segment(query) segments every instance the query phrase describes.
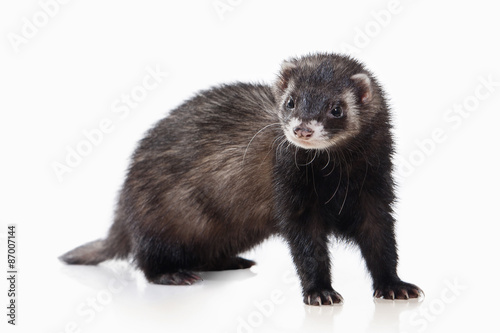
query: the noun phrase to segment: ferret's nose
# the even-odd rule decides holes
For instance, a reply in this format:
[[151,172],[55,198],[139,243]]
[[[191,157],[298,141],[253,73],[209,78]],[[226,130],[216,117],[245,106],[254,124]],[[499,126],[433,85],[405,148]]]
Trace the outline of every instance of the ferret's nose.
[[313,135],[314,131],[306,126],[302,125],[299,126],[294,128],[293,131],[295,135],[299,138],[306,139],[308,139]]

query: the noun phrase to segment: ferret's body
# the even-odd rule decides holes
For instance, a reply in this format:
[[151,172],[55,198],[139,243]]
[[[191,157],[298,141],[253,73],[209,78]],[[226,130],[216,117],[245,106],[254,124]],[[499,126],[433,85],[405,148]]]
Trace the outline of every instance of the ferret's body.
[[278,117],[272,113],[273,98],[269,87],[242,84],[220,87],[204,92],[175,110],[150,131],[140,144],[134,155],[132,164],[120,198],[118,212],[121,216],[115,222],[125,229],[130,238],[134,257],[149,279],[153,279],[167,267],[185,270],[204,270],[221,265],[220,269],[226,268],[224,262],[249,249],[277,231],[273,216],[274,201],[272,173],[274,156],[273,149],[280,142],[273,142],[279,134],[279,125],[262,131],[250,141],[257,131],[272,123],[278,124]]
[[341,301],[341,296],[332,289],[327,241],[331,234],[358,244],[374,280],[375,297],[396,298],[417,297],[420,291],[416,286],[401,282],[396,273],[397,258],[391,205],[394,200],[391,163],[392,145],[388,109],[381,89],[368,71],[360,64],[350,58],[334,55],[312,55],[284,63],[278,80],[273,86],[244,84],[225,85],[202,92],[173,111],[150,130],[135,152],[118,204],[115,220],[107,239],[92,242],[67,253],[62,259],[71,264],[96,264],[106,259],[132,257],[150,282],[162,284],[190,284],[199,279],[195,271],[247,268],[255,263],[236,256],[275,234],[282,236],[288,243],[302,283],[305,302],[309,304],[333,304]]

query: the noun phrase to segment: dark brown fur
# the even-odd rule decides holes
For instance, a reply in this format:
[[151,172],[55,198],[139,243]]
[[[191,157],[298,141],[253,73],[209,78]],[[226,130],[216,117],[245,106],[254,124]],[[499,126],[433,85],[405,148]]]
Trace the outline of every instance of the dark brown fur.
[[[281,235],[288,243],[302,283],[305,302],[313,305],[339,303],[342,297],[331,288],[330,263],[327,246],[328,236],[332,234],[358,244],[374,280],[375,297],[395,298],[417,297],[421,291],[415,286],[401,281],[396,273],[397,259],[391,204],[394,200],[391,155],[393,151],[388,109],[381,89],[371,74],[358,62],[343,56],[323,54],[294,59],[284,63],[279,77],[274,86],[237,83],[203,91],[173,111],[150,130],[133,155],[132,162],[119,199],[114,223],[106,240],[95,241],[77,248],[60,257],[69,264],[96,264],[107,259],[131,257],[151,282],[162,284],[190,284],[199,279],[195,271],[247,268],[256,263],[237,256],[274,234]],[[301,120],[303,124],[321,124],[328,147],[319,149],[305,149],[292,144],[285,137],[284,132],[293,117]],[[332,117],[331,108],[337,106],[346,112],[342,117]],[[286,102],[294,98],[293,108]]]

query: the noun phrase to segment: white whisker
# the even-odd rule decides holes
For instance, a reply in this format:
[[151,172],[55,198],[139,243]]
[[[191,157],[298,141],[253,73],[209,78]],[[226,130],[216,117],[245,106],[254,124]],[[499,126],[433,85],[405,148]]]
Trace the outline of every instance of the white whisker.
[[348,179],[346,190],[345,196],[341,207],[339,211],[338,215],[340,215],[345,204],[347,198],[349,187],[349,173],[347,173],[347,181]]
[[287,140],[285,135],[282,135],[281,138],[282,138],[280,142],[277,147],[276,152],[276,157],[277,159],[279,155],[277,154],[282,154],[283,152],[284,145],[286,144],[288,140]]
[[[274,146],[278,140],[282,139],[285,136],[283,135],[279,136],[277,136],[273,141],[271,147],[265,156],[263,160],[263,161],[268,157],[270,152],[273,150]],[[276,149],[277,150],[278,150],[279,144],[278,145]]]
[[328,158],[326,165],[320,170],[323,170],[329,165],[330,161],[330,154],[329,149],[324,150],[326,151]]
[[297,161],[297,154],[298,148],[296,145],[295,149],[294,158],[296,167],[300,170],[300,168]]
[[243,163],[244,163],[247,152],[250,145],[257,135],[264,130],[271,126],[281,125],[281,123],[273,123],[268,125],[267,125],[263,127],[263,128],[258,131],[257,132],[251,139],[248,144],[245,150],[243,157]]
[[[315,159],[317,155],[317,150],[314,150],[315,152],[313,157],[311,161],[306,163],[307,164],[302,165],[305,166],[310,165]],[[311,152],[308,152],[308,156],[310,153]]]
[[339,216],[341,213],[347,198],[349,187],[349,179],[350,181],[349,175],[349,171],[347,167],[348,165],[348,163],[345,156],[341,150],[342,158],[343,156],[343,161],[345,162],[347,178],[347,184],[344,199],[338,214]]
[[[336,164],[336,160],[338,160],[338,155],[335,151],[335,154],[337,158],[337,159],[333,161],[332,166],[332,168],[329,173],[324,176],[327,177],[331,175],[335,169]],[[339,164],[340,166],[340,161]]]

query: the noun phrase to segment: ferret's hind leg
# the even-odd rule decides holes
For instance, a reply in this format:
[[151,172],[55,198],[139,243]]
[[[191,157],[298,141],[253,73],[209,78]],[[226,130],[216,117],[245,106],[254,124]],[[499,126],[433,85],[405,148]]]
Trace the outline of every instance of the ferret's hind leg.
[[201,280],[201,277],[192,272],[188,271],[177,271],[179,272],[168,273],[164,273],[153,278],[149,280],[151,283],[165,285],[191,285],[197,281]]
[[142,241],[143,246],[138,246],[135,258],[138,268],[142,270],[148,281],[155,284],[170,285],[191,285],[202,278],[193,272],[214,271],[246,269],[256,264],[254,261],[235,256],[213,258],[206,255],[205,251],[194,251],[192,246],[188,246],[165,241],[156,237],[149,237],[146,242]]
[[168,285],[191,285],[202,278],[193,272],[195,267],[199,266],[199,260],[189,252],[183,246],[171,246],[167,248],[161,240],[150,238],[148,242],[148,246],[143,246],[139,248],[135,256],[135,261],[139,269],[141,269],[148,281],[155,284]]
[[251,260],[246,259],[239,257],[231,257],[229,258],[219,259],[207,264],[201,266],[196,270],[203,271],[216,271],[231,270],[246,269],[251,267],[257,263]]
[[[173,272],[169,272],[159,273],[154,271],[156,270],[147,269],[143,266],[142,268],[149,282],[156,284],[167,285],[191,285],[203,278],[189,270],[180,270]],[[239,257],[232,257],[230,258],[222,259],[209,264],[205,264],[192,269],[195,271],[216,271],[231,270],[246,269],[252,267],[257,262]]]

